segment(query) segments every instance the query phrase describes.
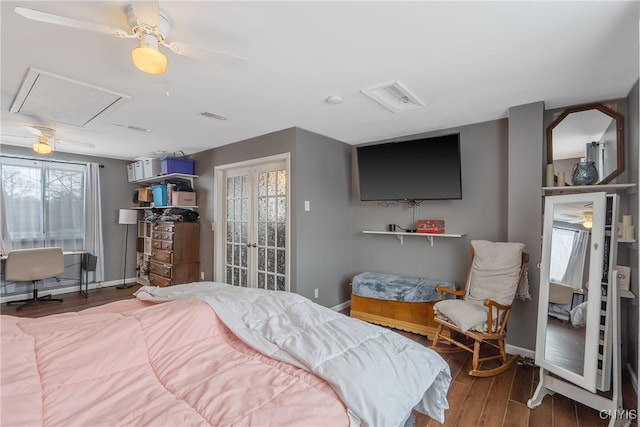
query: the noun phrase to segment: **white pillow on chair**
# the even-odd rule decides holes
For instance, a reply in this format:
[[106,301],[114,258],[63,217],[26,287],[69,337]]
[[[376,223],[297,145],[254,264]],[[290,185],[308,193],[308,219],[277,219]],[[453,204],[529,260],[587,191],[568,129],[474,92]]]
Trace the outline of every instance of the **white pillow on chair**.
[[457,326],[463,332],[472,329],[476,330],[481,329],[486,330],[486,326],[488,309],[484,306],[457,299],[441,300],[434,305],[434,310],[436,314],[444,317]]

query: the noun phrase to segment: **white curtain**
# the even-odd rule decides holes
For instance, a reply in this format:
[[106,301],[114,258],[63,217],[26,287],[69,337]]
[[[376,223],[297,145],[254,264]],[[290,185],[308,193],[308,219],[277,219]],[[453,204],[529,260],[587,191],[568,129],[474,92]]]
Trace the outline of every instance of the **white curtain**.
[[97,257],[96,270],[90,274],[89,281],[98,282],[104,281],[104,252],[102,226],[101,207],[101,200],[99,166],[97,163],[88,163],[85,172],[84,193],[84,213],[85,217],[84,224],[85,229],[84,236],[84,250],[89,252]]
[[[4,192],[3,187],[4,186],[0,185],[0,219],[1,223],[0,230],[0,254],[6,254],[12,250],[12,245],[8,229],[6,211],[6,206],[4,202]],[[2,175],[2,162],[0,162],[0,178]]]
[[562,279],[562,283],[573,286],[577,288],[582,288],[583,284],[582,282],[589,237],[590,233],[586,231],[578,231],[574,237],[571,254],[570,255],[565,273]]

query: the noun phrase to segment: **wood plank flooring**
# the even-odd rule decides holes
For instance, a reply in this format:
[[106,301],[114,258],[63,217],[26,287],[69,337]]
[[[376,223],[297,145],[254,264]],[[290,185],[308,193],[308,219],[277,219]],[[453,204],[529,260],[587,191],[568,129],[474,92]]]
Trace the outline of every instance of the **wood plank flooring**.
[[[607,421],[600,419],[597,411],[558,394],[546,396],[540,406],[532,410],[526,406],[527,401],[532,395],[538,382],[538,368],[516,365],[500,375],[488,378],[476,378],[468,376],[467,372],[471,369],[471,353],[463,352],[442,355],[449,365],[453,379],[447,396],[450,408],[446,411],[445,426],[510,427],[570,427],[607,426]],[[40,304],[16,312],[16,306],[1,305],[0,313],[25,317],[36,317],[72,311],[77,311],[123,299],[133,298],[133,294],[140,286],[127,289],[117,289],[112,287],[90,290],[88,299],[76,292],[60,295],[65,301]],[[623,393],[625,409],[636,409],[637,398],[626,369],[623,373]],[[416,413],[416,427],[438,427],[439,423],[424,415]],[[407,337],[426,346],[431,346],[429,338],[402,331],[396,331]],[[635,419],[630,426],[637,427],[638,423]],[[348,315],[349,309],[341,311]]]

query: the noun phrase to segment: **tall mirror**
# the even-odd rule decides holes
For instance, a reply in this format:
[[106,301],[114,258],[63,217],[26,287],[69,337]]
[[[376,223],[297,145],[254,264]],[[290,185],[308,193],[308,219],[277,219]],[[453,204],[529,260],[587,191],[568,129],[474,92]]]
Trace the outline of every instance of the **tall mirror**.
[[545,210],[540,285],[540,293],[536,350],[536,363],[547,370],[584,388],[595,392],[598,363],[599,320],[604,232],[604,212],[606,204],[606,193],[589,193],[582,194],[545,197]]
[[595,184],[604,184],[609,182],[624,170],[623,116],[601,104],[590,104],[581,106],[569,108],[557,117],[547,128],[547,164],[553,164],[556,176],[560,176],[560,172],[564,173],[566,185],[571,185],[571,178],[574,167],[579,161],[593,161],[598,173],[598,180]]

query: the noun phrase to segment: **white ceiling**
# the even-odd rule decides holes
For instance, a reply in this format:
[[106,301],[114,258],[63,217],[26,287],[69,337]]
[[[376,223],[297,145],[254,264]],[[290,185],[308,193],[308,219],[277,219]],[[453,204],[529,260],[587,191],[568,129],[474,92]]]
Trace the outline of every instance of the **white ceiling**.
[[[248,59],[244,68],[219,56],[199,60],[176,55],[163,48],[169,58],[168,72],[160,76],[146,75],[133,67],[129,54],[136,41],[29,20],[13,11],[18,6],[129,30],[123,8],[130,2],[1,1],[1,132],[4,145],[31,141],[6,135],[31,135],[23,125],[44,125],[55,127],[59,139],[94,144],[95,148],[69,144],[59,145],[61,151],[127,159],[151,155],[157,150],[196,152],[295,126],[351,144],[357,144],[506,117],[509,107],[540,101],[549,109],[627,96],[638,77],[639,52],[638,33],[639,5],[638,1],[459,2],[214,2],[160,1],[160,6],[174,22],[168,41],[180,41],[233,53]],[[32,67],[132,97],[82,128],[8,112],[28,68]],[[398,79],[425,104],[424,108],[394,114],[359,92],[363,89]],[[228,117],[225,122],[200,116],[205,111]],[[339,105],[324,102],[331,94],[343,97]],[[115,125],[136,126],[153,130],[147,134]]]

